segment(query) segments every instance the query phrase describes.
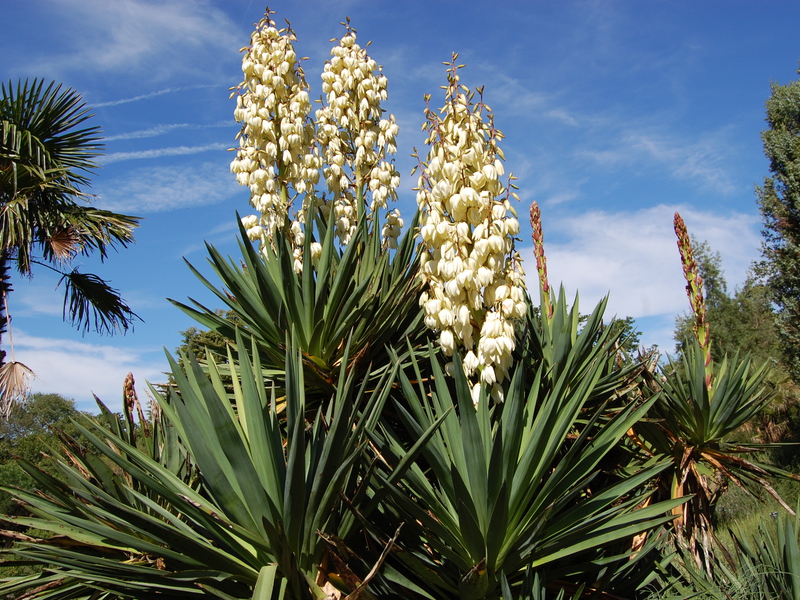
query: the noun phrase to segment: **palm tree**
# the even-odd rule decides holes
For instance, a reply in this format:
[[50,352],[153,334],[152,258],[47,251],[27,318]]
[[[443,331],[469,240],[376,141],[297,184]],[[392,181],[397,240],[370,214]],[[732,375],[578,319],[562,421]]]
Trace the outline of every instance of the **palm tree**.
[[[43,266],[61,274],[65,292],[63,316],[80,330],[111,334],[117,331],[126,331],[138,317],[108,283],[96,275],[68,268],[73,257],[99,252],[102,260],[107,257],[109,249],[134,242],[133,229],[138,226],[138,218],[92,207],[89,203],[91,196],[82,190],[90,184],[89,174],[97,167],[95,159],[103,150],[98,126],[85,127],[84,123],[92,116],[79,94],[71,88],[62,91],[62,86],[35,79],[31,81],[0,83],[0,296],[0,336],[6,332],[9,322],[7,296],[11,289],[7,274],[13,262],[20,274],[31,277],[34,264]],[[0,407],[6,407],[22,388],[11,381],[27,368],[12,360],[6,364],[4,351],[0,349]]]

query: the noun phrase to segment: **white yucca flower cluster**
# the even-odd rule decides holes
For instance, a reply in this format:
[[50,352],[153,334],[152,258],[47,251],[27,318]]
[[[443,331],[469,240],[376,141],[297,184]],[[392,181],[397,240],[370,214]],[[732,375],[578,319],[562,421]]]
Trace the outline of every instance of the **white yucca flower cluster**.
[[[325,218],[334,209],[336,234],[342,244],[347,244],[354,231],[360,213],[366,206],[369,219],[380,209],[387,209],[387,199],[395,200],[400,177],[386,155],[396,153],[395,138],[399,130],[392,116],[384,120],[380,101],[387,99],[387,80],[378,66],[356,42],[356,35],[348,23],[346,34],[333,49],[322,75],[325,100],[312,121],[308,86],[293,45],[297,38],[290,28],[278,29],[268,13],[256,27],[242,62],[244,80],[233,93],[238,98],[234,116],[242,125],[236,157],[230,166],[239,183],[250,188],[252,206],[261,213],[241,219],[249,238],[266,247],[280,230],[293,246],[295,272],[301,272],[303,265],[302,251],[306,233],[304,221],[308,208],[319,208]],[[384,248],[394,248],[403,223],[396,209],[387,213],[387,221],[382,230]],[[323,171],[330,199],[318,198],[315,189]],[[311,242],[312,261],[320,256],[321,244]],[[299,196],[302,200],[292,215],[288,211]]]
[[[396,153],[395,139],[399,129],[392,116],[384,120],[380,102],[388,97],[387,87],[388,81],[377,64],[358,43],[355,31],[350,28],[348,22],[346,34],[331,51],[331,58],[325,65],[322,75],[322,88],[328,103],[316,112],[319,144],[322,148],[326,166],[324,172],[327,188],[332,195],[332,206],[335,213],[336,233],[342,243],[347,243],[354,231],[363,201],[356,196],[359,190],[367,189],[371,192],[370,213],[387,208],[387,199],[395,200],[400,178],[392,162],[387,160],[387,155]],[[394,229],[383,229],[389,233],[394,233]]]
[[246,49],[242,64],[244,79],[236,94],[237,106],[233,116],[242,124],[237,155],[230,167],[239,183],[250,188],[252,206],[261,213],[254,223],[253,217],[246,217],[244,224],[250,238],[265,243],[273,239],[277,230],[283,227],[292,203],[299,194],[308,199],[314,199],[314,186],[318,181],[322,162],[314,145],[314,124],[310,119],[311,105],[305,77],[292,44],[296,39],[290,28],[279,30],[267,16],[258,25],[251,37],[251,45]]
[[520,226],[510,202],[511,193],[499,180],[504,174],[502,150],[497,146],[502,134],[494,128],[491,110],[460,84],[454,56],[451,66],[445,106],[439,112],[426,108],[429,153],[419,180],[417,200],[422,215],[420,234],[423,244],[422,271],[428,287],[421,299],[427,327],[439,332],[439,343],[445,355],[451,356],[457,347],[464,347],[464,369],[473,382],[473,401],[477,402],[482,383],[490,387],[492,396],[500,402],[503,396],[501,382],[507,378],[515,343],[514,321],[526,315],[524,273],[514,242]]

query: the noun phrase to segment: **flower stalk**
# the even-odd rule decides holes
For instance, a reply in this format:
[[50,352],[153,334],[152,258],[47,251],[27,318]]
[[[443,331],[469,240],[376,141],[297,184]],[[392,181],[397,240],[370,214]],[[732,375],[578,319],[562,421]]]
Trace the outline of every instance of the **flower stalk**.
[[[242,125],[236,157],[231,164],[231,169],[240,184],[249,187],[251,195],[250,204],[261,213],[256,218],[246,217],[245,227],[251,240],[261,242],[262,246],[273,243],[275,234],[280,230],[288,235],[291,229],[290,218],[301,219],[305,211],[300,209],[295,216],[288,212],[298,197],[302,198],[303,208],[315,198],[314,186],[319,180],[319,172],[322,164],[314,143],[315,129],[310,117],[311,105],[305,76],[293,45],[297,38],[289,26],[278,30],[269,9],[252,34],[250,46],[243,49],[244,55],[242,63],[243,81],[232,91],[238,103],[233,115]],[[302,268],[300,248],[295,244],[295,271]]]
[[[396,153],[396,135],[400,131],[392,115],[384,118],[381,102],[388,98],[388,81],[381,68],[357,42],[357,36],[349,21],[343,23],[347,32],[331,50],[331,59],[326,62],[322,75],[322,88],[326,105],[316,111],[317,127],[317,139],[326,165],[323,172],[330,197],[325,210],[334,210],[336,234],[342,244],[347,244],[363,211],[371,219],[379,209],[387,209],[387,200],[396,200],[396,190],[400,182],[400,177],[388,156]],[[396,240],[395,228],[390,227],[383,232]],[[385,239],[385,247],[392,247],[397,243]],[[396,208],[393,213],[399,218]]]
[[684,276],[687,282],[686,289],[694,317],[693,331],[703,352],[705,368],[707,389],[711,392],[712,374],[711,341],[709,324],[707,320],[706,307],[703,289],[703,282],[696,259],[694,258],[690,238],[685,223],[677,211],[674,216],[674,228],[677,238],[677,243],[681,258]]
[[[251,240],[260,242],[262,251],[274,243],[275,234],[281,233],[290,241],[293,251],[295,272],[302,272],[307,213],[317,211],[326,219],[332,211],[336,237],[343,246],[348,243],[362,214],[374,221],[373,230],[377,231],[377,210],[387,210],[386,224],[380,228],[384,249],[395,248],[403,222],[397,209],[388,210],[387,200],[395,200],[400,178],[389,155],[396,153],[396,136],[399,130],[393,116],[383,117],[382,101],[388,98],[387,79],[378,65],[356,41],[356,32],[347,21],[345,34],[334,47],[322,74],[323,105],[312,118],[308,84],[294,48],[296,37],[290,27],[278,29],[269,9],[251,37],[251,45],[244,49],[242,68],[245,78],[232,94],[237,100],[235,119],[242,124],[236,157],[230,166],[239,183],[250,188],[250,203],[261,214],[246,216],[241,220]],[[316,196],[321,173],[324,177],[328,198]],[[312,263],[318,256],[318,241],[312,243]],[[299,197],[301,206],[294,206]]]
[[552,319],[554,308],[552,303],[551,292],[547,272],[546,257],[544,251],[542,226],[540,209],[537,202],[533,201],[530,210],[530,222],[532,229],[532,237],[541,297],[541,311],[543,318]]

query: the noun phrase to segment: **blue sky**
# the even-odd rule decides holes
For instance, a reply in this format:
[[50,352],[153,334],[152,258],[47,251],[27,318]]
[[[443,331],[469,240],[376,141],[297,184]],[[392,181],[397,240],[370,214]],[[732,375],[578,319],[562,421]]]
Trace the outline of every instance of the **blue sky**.
[[[551,282],[563,281],[571,296],[578,290],[585,311],[610,292],[609,315],[636,316],[644,341],[671,352],[674,317],[687,307],[672,226],[672,213],[680,210],[691,232],[721,253],[730,288],[742,282],[749,264],[758,257],[760,223],[753,188],[768,172],[759,137],[771,83],[795,80],[800,50],[800,3],[789,1],[507,1],[282,1],[271,2],[277,22],[291,21],[314,99],[320,95],[319,73],[348,15],[362,43],[371,40],[370,52],[389,79],[389,100],[384,105],[401,126],[396,162],[403,179],[399,208],[409,217],[414,207],[411,149],[422,146],[423,94],[432,93],[434,106],[440,106],[445,62],[458,51],[466,86],[485,86],[484,100],[494,109],[496,125],[505,133],[506,170],[518,176],[521,217],[534,199],[541,207]],[[57,280],[41,269],[32,280],[17,281],[10,300],[16,357],[38,373],[33,390],[58,392],[76,399],[82,408],[92,409],[91,392],[118,408],[125,374],[132,370],[144,395],[144,381],[163,382],[164,349],[173,350],[191,321],[165,299],[214,301],[185,266],[184,257],[205,272],[205,241],[235,255],[235,211],[249,213],[247,190],[238,186],[228,169],[237,128],[228,89],[240,83],[240,48],[247,45],[252,27],[263,15],[264,4],[244,0],[30,0],[0,5],[5,34],[0,37],[0,80],[40,77],[55,80],[81,92],[106,137],[106,154],[91,186],[98,206],[144,217],[135,244],[101,264],[85,259],[81,268],[106,276],[144,320],[125,336],[82,335],[61,322],[61,291],[54,291]],[[533,272],[530,231],[523,219],[523,254]]]

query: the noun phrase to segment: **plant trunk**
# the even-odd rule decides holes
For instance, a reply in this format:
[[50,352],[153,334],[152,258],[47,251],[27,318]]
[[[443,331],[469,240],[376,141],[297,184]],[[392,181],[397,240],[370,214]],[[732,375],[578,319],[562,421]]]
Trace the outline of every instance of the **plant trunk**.
[[6,352],[3,348],[2,338],[7,333],[7,327],[10,317],[5,310],[7,305],[4,299],[6,294],[12,291],[9,274],[9,257],[7,251],[0,251],[0,368],[6,363]]

